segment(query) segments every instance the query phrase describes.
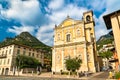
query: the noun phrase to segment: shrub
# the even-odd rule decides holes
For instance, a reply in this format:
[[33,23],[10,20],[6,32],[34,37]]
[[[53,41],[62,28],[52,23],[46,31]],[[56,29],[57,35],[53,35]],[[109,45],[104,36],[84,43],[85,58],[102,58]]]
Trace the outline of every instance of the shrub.
[[61,74],[64,75],[68,75],[69,73],[70,72],[66,72],[62,71]]
[[70,75],[77,75],[77,72],[71,72]]
[[118,73],[115,73],[115,79],[119,79],[120,77],[120,72],[116,72]]
[[65,62],[67,70],[70,71],[75,72],[78,68],[79,70],[79,66],[80,67],[82,62],[81,59],[77,58],[79,57],[73,58],[68,57],[70,58],[66,59],[66,62]]

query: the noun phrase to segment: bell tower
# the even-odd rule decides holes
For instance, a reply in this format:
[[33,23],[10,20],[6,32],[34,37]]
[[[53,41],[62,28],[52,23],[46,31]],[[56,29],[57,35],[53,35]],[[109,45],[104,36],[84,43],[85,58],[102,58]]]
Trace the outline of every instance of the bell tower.
[[97,58],[96,43],[95,34],[94,27],[95,25],[93,17],[93,12],[92,11],[88,11],[88,12],[83,13],[84,25],[85,23],[84,28],[85,28],[85,32],[86,46],[87,44],[86,48],[86,52],[88,65],[88,71],[92,71],[96,72],[96,66],[97,68],[96,64],[97,66],[96,62],[97,64]]

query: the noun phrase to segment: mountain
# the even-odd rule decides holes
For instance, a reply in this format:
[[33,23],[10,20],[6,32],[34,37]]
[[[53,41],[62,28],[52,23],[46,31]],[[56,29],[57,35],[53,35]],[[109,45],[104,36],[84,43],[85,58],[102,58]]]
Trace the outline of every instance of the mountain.
[[101,36],[97,42],[97,45],[100,45],[98,46],[97,47],[98,51],[102,46],[106,44],[110,44],[111,43],[112,44],[114,40],[113,33],[111,30],[108,34]]
[[2,42],[0,42],[0,47],[11,44],[13,43],[18,44],[29,46],[33,48],[40,49],[42,49],[47,52],[51,51],[51,47],[44,44],[36,38],[33,36],[28,32],[22,32],[22,33],[18,35],[13,38],[8,37]]

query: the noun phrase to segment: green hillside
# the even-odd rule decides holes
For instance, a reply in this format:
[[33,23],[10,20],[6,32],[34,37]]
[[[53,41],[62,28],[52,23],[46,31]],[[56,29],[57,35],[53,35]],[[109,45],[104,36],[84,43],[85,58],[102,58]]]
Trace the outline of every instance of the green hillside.
[[8,37],[2,42],[0,42],[0,47],[11,44],[13,43],[18,44],[29,46],[36,49],[42,49],[47,52],[51,52],[51,47],[44,44],[36,38],[29,33],[27,32],[22,32],[21,34],[16,36],[13,38]]
[[96,49],[99,50],[103,45],[107,44],[112,43],[114,40],[112,31],[111,30],[108,34],[101,36],[97,42],[97,45],[100,45],[96,47],[98,48]]

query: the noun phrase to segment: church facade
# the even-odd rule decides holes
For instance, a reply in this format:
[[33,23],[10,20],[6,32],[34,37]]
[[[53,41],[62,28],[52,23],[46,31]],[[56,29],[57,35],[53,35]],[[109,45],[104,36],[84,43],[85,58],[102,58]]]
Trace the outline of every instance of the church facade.
[[82,63],[79,69],[79,71],[85,71],[96,72],[97,64],[97,57],[95,34],[94,27],[95,25],[93,17],[93,12],[91,11],[87,11],[89,12],[85,12],[84,11],[82,20],[75,20],[71,18],[68,15],[67,17],[62,23],[57,26],[55,24],[54,33],[54,44],[52,54],[52,72],[60,72],[61,70],[63,71],[67,71],[66,67],[65,66],[65,62],[67,58],[68,60],[68,57],[72,58],[79,57],[82,61]]

